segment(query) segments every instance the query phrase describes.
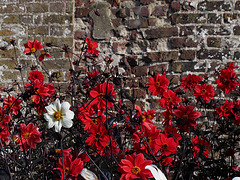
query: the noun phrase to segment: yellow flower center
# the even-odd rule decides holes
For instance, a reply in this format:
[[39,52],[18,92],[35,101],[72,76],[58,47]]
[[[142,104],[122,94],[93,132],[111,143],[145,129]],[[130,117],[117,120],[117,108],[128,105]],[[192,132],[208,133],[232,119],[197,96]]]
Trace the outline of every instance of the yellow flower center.
[[59,154],[61,153],[61,149],[55,149],[55,151],[58,155]]
[[91,124],[97,125],[98,123],[98,122],[97,118],[93,118],[91,121]]
[[133,166],[131,172],[135,175],[136,175],[141,171],[140,167],[137,166]]
[[91,44],[89,45],[91,49],[94,49],[94,47],[93,43],[89,43]]
[[169,115],[169,119],[172,119],[174,117],[171,115]]
[[152,119],[152,116],[150,115],[147,116],[148,119]]
[[154,83],[156,84],[155,85],[156,87],[160,87],[160,82],[158,81]]
[[168,102],[172,102],[173,98],[172,100],[172,97],[168,97],[167,100]]
[[187,116],[186,114],[182,116],[182,120],[183,118],[184,120],[188,119],[188,114]]
[[65,169],[65,174],[66,176],[69,175],[70,171],[70,169],[71,168],[67,167]]
[[142,117],[142,122],[145,122],[146,121],[146,117],[144,115],[140,116]]
[[168,148],[168,144],[164,143],[163,142],[162,147],[163,149],[167,149]]
[[43,49],[41,52],[42,55],[45,55],[46,53]]
[[148,144],[149,143],[153,142],[152,141],[152,138],[151,137],[147,137]]
[[10,102],[8,105],[10,108],[13,106],[13,103]]
[[63,119],[63,115],[61,111],[55,111],[53,115],[54,119],[57,121],[59,121]]
[[101,134],[100,133],[96,133],[94,137],[96,141],[100,141],[99,140],[101,136]]
[[31,137],[29,132],[28,132],[23,135],[25,139],[29,139]]
[[104,93],[99,93],[99,95],[98,99],[101,100],[103,99],[104,95]]
[[31,52],[33,53],[37,51],[36,50],[35,48],[31,48]]
[[206,89],[202,89],[201,92],[203,94],[204,94],[208,91]]
[[227,78],[224,78],[223,81],[223,83],[226,83],[227,82]]

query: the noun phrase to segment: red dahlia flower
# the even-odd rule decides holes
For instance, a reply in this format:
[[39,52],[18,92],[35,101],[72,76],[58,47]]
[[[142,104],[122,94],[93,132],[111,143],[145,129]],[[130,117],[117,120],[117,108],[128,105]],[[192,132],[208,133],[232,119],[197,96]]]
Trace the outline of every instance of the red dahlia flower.
[[163,108],[170,107],[173,105],[178,104],[180,101],[181,103],[181,100],[176,93],[171,90],[166,91],[168,92],[163,92],[163,97],[159,100],[160,104]]
[[70,156],[66,156],[66,158],[64,158],[64,169],[65,179],[63,176],[63,169],[62,158],[59,158],[58,165],[57,171],[58,170],[60,170],[62,175],[61,178],[61,180],[70,178],[71,177],[75,177],[72,179],[77,179],[76,177],[80,174],[83,169],[84,165],[83,161],[79,158],[77,158],[73,160],[72,155],[68,155]]
[[165,118],[164,119],[164,123],[163,121],[164,125],[165,126],[172,126],[172,122],[174,115],[173,111],[172,110],[172,109],[167,107],[165,112],[161,113]]
[[89,53],[89,54],[94,56],[98,56],[98,51],[96,49],[98,45],[98,43],[96,42],[91,42],[93,41],[89,38],[86,38],[85,40],[87,44],[86,46],[87,48],[87,53]]
[[35,53],[38,49],[42,49],[43,47],[43,45],[37,40],[32,41],[34,42],[30,41],[29,41],[25,44],[24,45],[25,49],[24,53],[28,54]]
[[194,157],[199,155],[200,151],[205,157],[209,157],[207,156],[211,153],[210,152],[212,149],[211,143],[205,140],[204,138],[200,140],[198,136],[197,137],[197,134],[195,138],[192,138],[192,142],[194,146],[193,148],[194,154],[193,153]]
[[62,149],[55,149],[55,152],[60,156],[62,156],[62,151],[63,152],[63,156],[64,158],[71,155],[70,152],[73,150],[70,148],[66,149],[63,149],[63,151],[60,150]]
[[3,100],[4,104],[3,108],[5,108],[3,109],[7,111],[14,112],[12,113],[16,115],[18,114],[18,110],[21,109],[21,104],[20,106],[21,100],[19,99],[15,99],[15,97],[13,96],[8,96],[8,98]]
[[216,108],[216,110],[217,114],[221,117],[223,116],[228,119],[229,115],[233,113],[233,106],[234,108],[233,102],[229,102],[227,99],[224,104],[225,105],[220,106],[222,107]]
[[236,79],[236,73],[232,70],[234,69],[228,68],[227,69],[223,69],[219,72],[221,73],[217,75],[218,77],[217,81],[216,79],[217,87],[218,88],[219,88],[226,93],[232,92],[231,91],[236,89],[236,86],[238,83]]
[[[141,126],[145,126],[146,128],[151,129],[151,127],[150,127],[153,123],[151,119],[149,119],[147,115],[146,117],[142,112],[140,106],[136,105],[135,104],[135,108],[137,111],[137,118],[138,116],[141,120],[140,124]],[[152,116],[151,117],[152,119]],[[138,129],[138,126],[137,127]]]
[[44,50],[41,50],[41,55],[39,57],[39,61],[42,62],[44,60],[45,56],[49,58],[51,58],[51,55]]
[[178,144],[176,143],[172,137],[168,138],[164,133],[160,133],[160,137],[156,140],[156,143],[160,145],[160,149],[162,154],[160,155],[164,156],[164,155],[168,156],[172,154],[175,154],[176,153]]
[[100,125],[96,126],[92,126],[92,128],[88,131],[91,133],[87,139],[86,142],[88,145],[93,146],[91,147],[99,153],[102,154],[104,150],[104,149],[108,144],[110,141],[108,134],[105,127],[103,125]]
[[202,81],[203,77],[196,75],[192,74],[188,74],[190,75],[187,75],[187,77],[183,77],[180,81],[181,81],[181,85],[180,86],[184,88],[186,90],[190,90],[194,89],[197,84]]
[[[156,139],[158,139],[160,135],[160,130],[154,125],[150,125],[151,128],[149,129],[144,126],[143,125],[142,131],[143,129],[143,133],[146,138],[148,143],[154,154],[158,152],[160,145],[157,144]],[[143,138],[142,132],[135,132],[132,137],[134,142],[133,147],[138,151],[146,151],[144,152],[149,153],[148,147],[147,144]]]
[[2,128],[6,126],[10,121],[10,119],[11,117],[5,113],[7,112],[3,110],[1,106],[0,108],[0,128]]
[[201,113],[193,110],[194,108],[194,106],[184,106],[180,104],[178,107],[178,109],[174,111],[175,116],[178,118],[177,122],[177,126],[178,126],[180,130],[184,131],[189,132],[190,127],[191,128],[195,129],[197,127],[195,127],[197,123],[196,124],[196,119],[200,117],[201,115]]
[[154,78],[150,78],[148,79],[149,81],[150,82],[146,84],[150,87],[148,89],[152,94],[153,95],[158,95],[158,94],[162,95],[164,91],[165,92],[167,89],[168,84],[169,86],[170,81],[168,81],[165,75],[155,75]]
[[165,126],[164,133],[165,134],[166,134],[168,138],[172,137],[177,144],[179,144],[179,142],[182,138],[180,134],[179,134],[177,129],[172,127],[173,126],[167,126],[166,128]]
[[26,126],[25,124],[21,124],[20,126],[21,132],[20,145],[21,150],[23,150],[24,147],[24,150],[28,150],[29,148],[36,149],[36,143],[39,143],[43,140],[40,138],[41,134],[37,129],[37,126],[33,126],[33,123],[30,123]]
[[37,71],[33,71],[29,73],[30,77],[29,75],[28,79],[33,81],[37,79],[38,79],[38,80],[43,82],[44,80],[44,74],[43,76],[42,72],[35,70]]
[[214,88],[212,85],[207,85],[206,83],[203,85],[197,85],[197,86],[194,90],[194,95],[198,101],[200,98],[204,98],[203,99],[207,104],[209,101],[209,100],[214,98],[214,93],[215,95]]
[[98,109],[106,110],[106,104],[108,108],[109,107],[113,107],[113,102],[111,102],[107,99],[111,98],[111,96],[115,98],[116,96],[116,92],[113,91],[113,85],[111,84],[107,84],[105,81],[103,84],[99,84],[90,91],[90,97],[93,98],[91,105],[95,105]]
[[147,180],[147,178],[151,178],[152,176],[150,171],[144,168],[148,165],[152,164],[152,161],[150,160],[144,160],[144,155],[141,153],[137,155],[135,153],[131,155],[126,155],[126,159],[122,159],[120,163],[119,164],[119,170],[122,174],[120,180],[132,180],[138,178],[145,180]]
[[9,138],[10,134],[7,126],[2,126],[0,129],[0,138],[3,144],[4,145],[9,143]]

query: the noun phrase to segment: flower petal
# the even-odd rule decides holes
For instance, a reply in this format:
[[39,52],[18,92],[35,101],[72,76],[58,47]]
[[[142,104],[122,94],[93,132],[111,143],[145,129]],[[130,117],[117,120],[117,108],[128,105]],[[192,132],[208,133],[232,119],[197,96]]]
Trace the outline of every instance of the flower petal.
[[155,179],[156,180],[167,180],[167,179],[160,169],[157,168],[157,166],[152,164],[153,165],[148,165],[144,168],[150,170]]
[[57,111],[60,111],[61,109],[61,104],[59,99],[57,98],[54,103],[54,107],[55,106]]
[[69,112],[70,106],[71,105],[67,102],[63,102],[61,105],[62,114],[63,112],[65,114],[68,110]]
[[67,117],[63,117],[62,123],[63,127],[67,128],[71,128],[73,124],[73,121]]

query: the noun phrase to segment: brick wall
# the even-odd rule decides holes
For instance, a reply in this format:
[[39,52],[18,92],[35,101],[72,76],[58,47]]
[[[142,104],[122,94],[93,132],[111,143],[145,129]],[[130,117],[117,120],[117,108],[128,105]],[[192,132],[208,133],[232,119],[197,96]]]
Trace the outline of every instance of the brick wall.
[[[85,37],[90,37],[99,43],[100,59],[111,54],[115,64],[119,64],[123,71],[127,72],[132,77],[125,81],[126,85],[132,88],[129,91],[138,99],[137,103],[142,106],[149,107],[151,102],[157,108],[158,102],[147,95],[146,83],[149,76],[166,71],[169,79],[172,79],[173,83],[178,83],[180,77],[189,72],[194,72],[200,74],[208,72],[214,73],[216,67],[233,60],[237,62],[240,56],[239,47],[240,27],[239,23],[240,1],[231,0],[223,1],[207,1],[193,0],[189,1],[163,0],[107,0],[103,1],[81,0],[0,0],[0,4],[1,23],[0,28],[1,46],[5,46],[9,38],[17,38],[18,53],[23,51],[22,44],[28,40],[35,38],[40,40],[45,43],[50,42],[57,46],[61,46],[64,44],[70,45],[75,54],[80,54],[81,45]],[[14,65],[11,60],[13,53],[13,49],[9,48],[8,51],[1,51],[0,56],[0,74],[2,81],[8,83],[18,75],[14,69]],[[56,47],[51,54],[54,58],[44,62],[51,71],[60,70],[62,74],[62,82],[67,81],[68,77],[68,70],[69,66],[64,54]],[[18,60],[26,66],[30,67],[33,63],[28,56],[22,55]],[[7,72],[8,68],[12,71]]]

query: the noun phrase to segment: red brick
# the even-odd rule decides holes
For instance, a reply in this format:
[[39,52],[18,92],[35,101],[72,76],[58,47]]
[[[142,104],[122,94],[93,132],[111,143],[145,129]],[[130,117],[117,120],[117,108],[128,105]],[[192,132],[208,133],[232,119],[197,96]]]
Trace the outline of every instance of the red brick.
[[161,74],[164,72],[162,71],[167,71],[167,64],[163,64],[161,65],[157,65],[149,67],[149,73],[152,75],[157,74]]
[[74,39],[77,40],[84,39],[90,36],[89,32],[88,35],[86,31],[82,31],[78,30],[80,31],[76,31],[74,35]]
[[146,66],[137,66],[132,69],[132,73],[136,75],[137,77],[141,76],[145,76],[148,75],[148,67]]
[[155,1],[153,0],[140,0],[140,3],[144,5],[148,5],[152,3],[153,2]]
[[147,7],[143,7],[137,6],[138,7],[134,7],[133,10],[136,15],[144,17],[148,17],[149,15],[149,9]]
[[121,24],[122,18],[115,18],[117,19],[112,19],[112,23],[115,28],[116,28],[122,24],[122,22]]
[[146,91],[143,89],[134,89],[133,92],[134,94],[134,98],[145,98],[146,96]]
[[193,50],[183,50],[181,51],[180,52],[180,57],[179,58],[183,60],[194,60],[195,58],[195,51]]
[[172,1],[171,4],[171,9],[174,11],[180,11],[180,1]]
[[186,38],[171,38],[169,42],[171,47],[171,48],[175,49],[177,48],[192,47],[197,47],[198,43],[193,41],[192,39]]
[[194,26],[181,26],[180,29],[180,33],[179,34],[180,36],[184,36],[193,35],[194,34],[193,29],[194,31]]
[[168,28],[159,28],[146,30],[145,32],[147,36],[146,38],[149,39],[161,38],[168,37],[177,36],[178,34],[178,29],[175,27],[170,27]]
[[88,17],[89,13],[89,12],[93,10],[93,8],[76,8],[75,15],[76,18]]
[[155,7],[151,15],[159,17],[157,16],[165,16],[167,12],[167,6],[155,6]]
[[130,66],[137,66],[138,64],[138,57],[136,56],[130,55],[132,56],[129,56],[125,57]]
[[176,60],[178,60],[178,51],[164,51],[162,52],[151,52],[147,53],[147,58],[148,56],[149,60],[148,62],[166,62]]

